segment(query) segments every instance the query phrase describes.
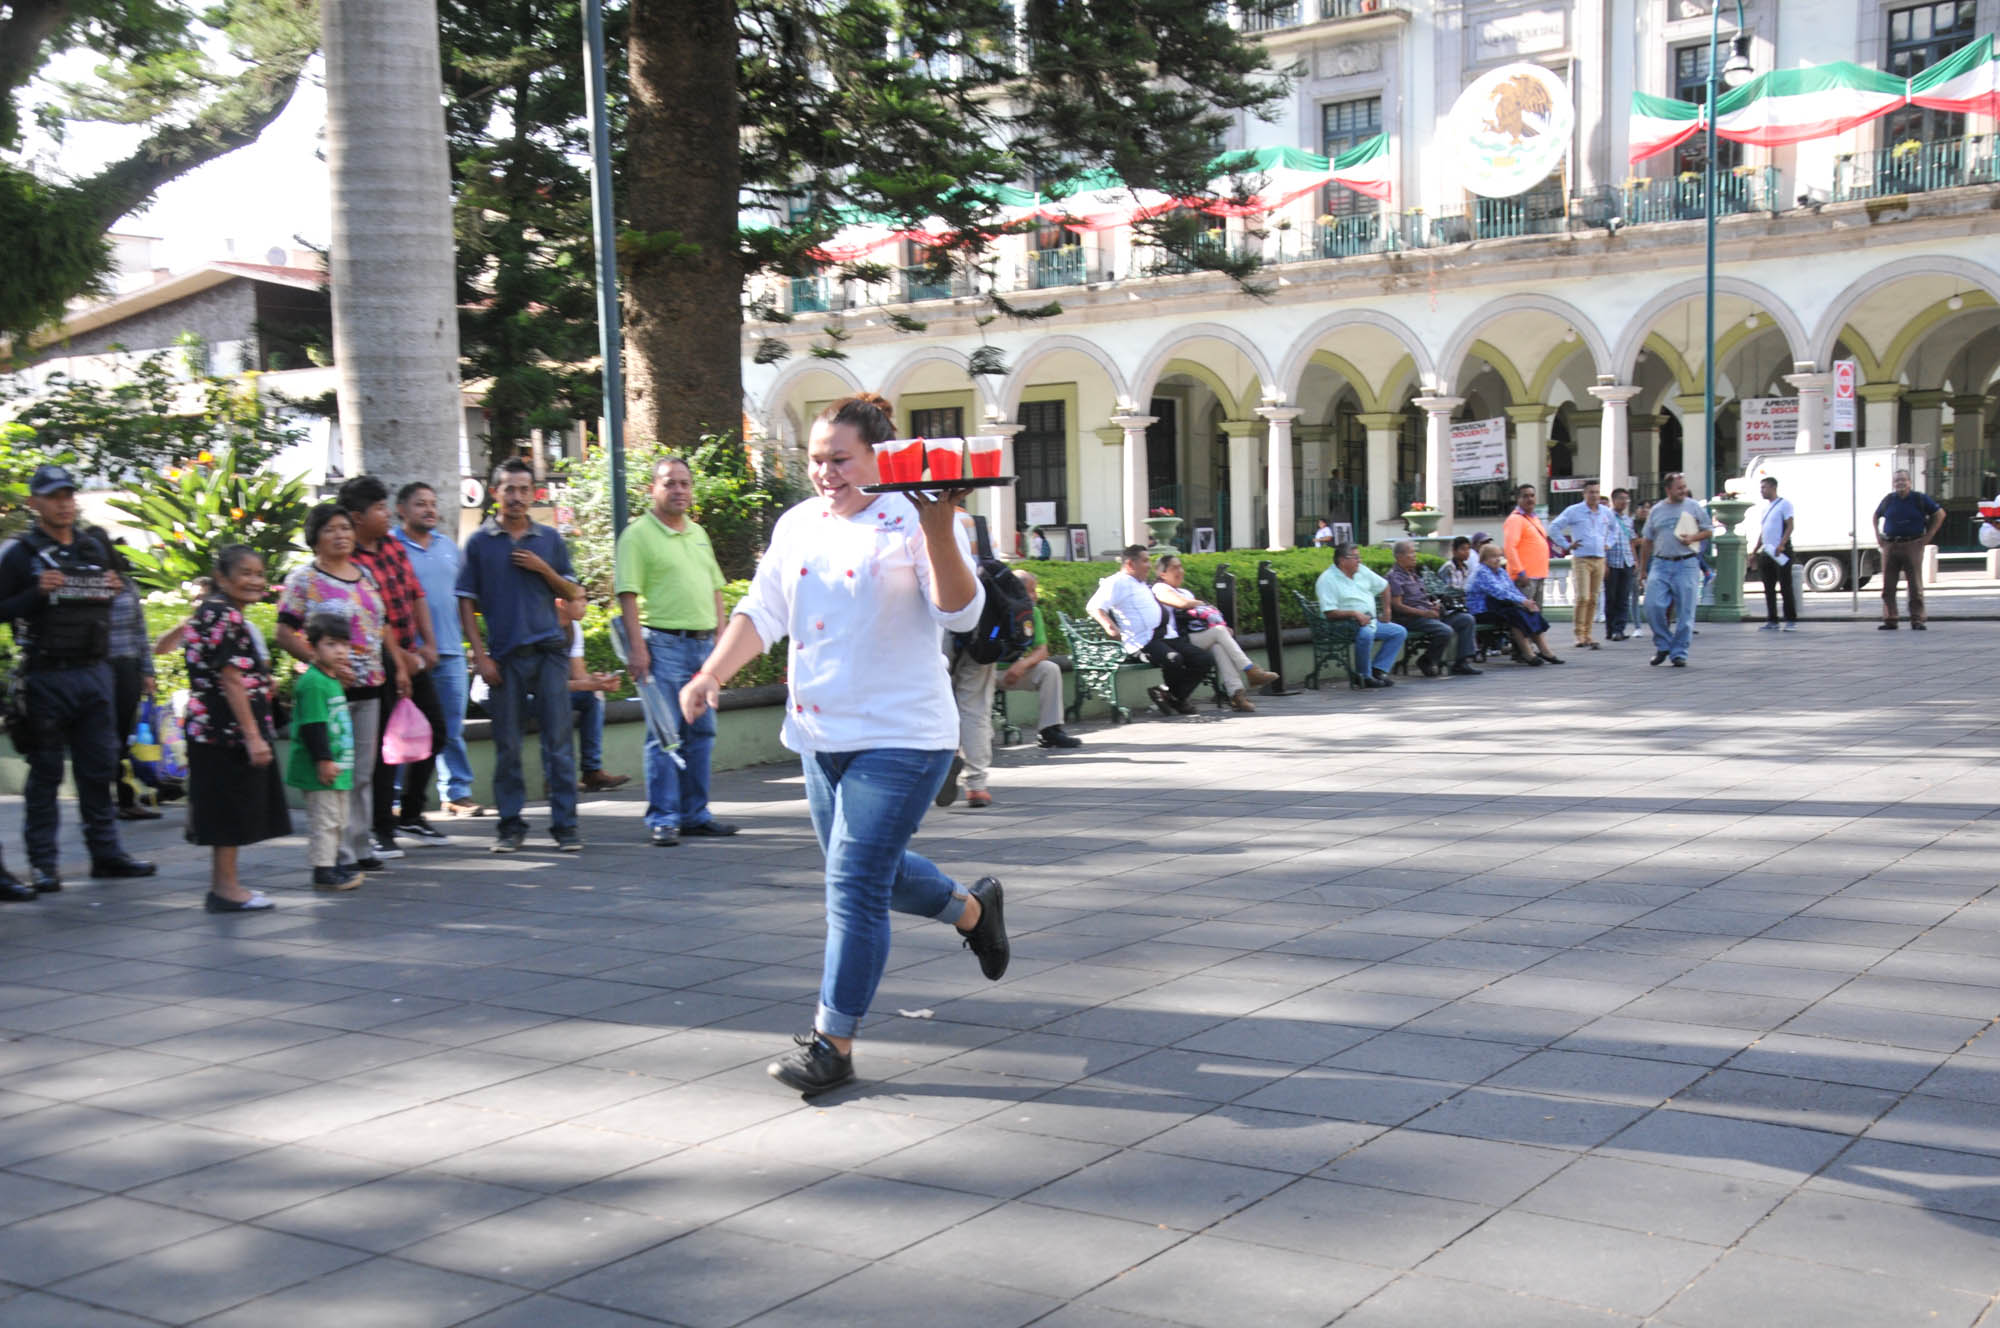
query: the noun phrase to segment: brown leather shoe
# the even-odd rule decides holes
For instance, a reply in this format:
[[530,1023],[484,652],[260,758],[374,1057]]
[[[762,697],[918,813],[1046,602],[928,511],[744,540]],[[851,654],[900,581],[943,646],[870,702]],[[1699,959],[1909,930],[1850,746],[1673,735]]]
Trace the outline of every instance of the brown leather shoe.
[[592,771],[586,773],[578,782],[579,791],[588,792],[598,792],[615,790],[629,782],[629,776],[598,771]]
[[1235,711],[1248,713],[1255,712],[1256,708],[1243,690],[1239,690],[1232,695],[1230,702],[1231,706]]
[[1246,682],[1254,686],[1260,686],[1277,681],[1279,677],[1277,673],[1254,666],[1245,671]]

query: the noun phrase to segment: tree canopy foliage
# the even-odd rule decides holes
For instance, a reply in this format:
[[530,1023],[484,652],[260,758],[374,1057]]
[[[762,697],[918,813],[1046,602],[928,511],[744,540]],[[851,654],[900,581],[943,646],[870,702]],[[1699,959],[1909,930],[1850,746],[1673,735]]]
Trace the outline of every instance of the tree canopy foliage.
[[[98,289],[112,262],[105,233],[117,219],[144,206],[161,187],[184,173],[251,142],[282,112],[318,42],[317,0],[221,0],[201,5],[172,0],[11,0],[0,17],[0,236],[0,333],[17,341],[59,320],[68,301]],[[85,175],[62,178],[27,156],[30,123],[58,142],[69,124],[85,121],[144,126],[145,134],[133,151]],[[80,56],[98,61],[88,82],[48,79],[58,60]]]

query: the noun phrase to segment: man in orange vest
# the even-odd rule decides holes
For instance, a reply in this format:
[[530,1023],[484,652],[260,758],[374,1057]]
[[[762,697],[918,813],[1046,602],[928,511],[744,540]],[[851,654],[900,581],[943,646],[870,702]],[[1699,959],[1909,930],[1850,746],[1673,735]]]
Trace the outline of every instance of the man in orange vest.
[[1546,530],[1536,514],[1537,489],[1532,484],[1522,484],[1517,490],[1517,508],[1506,518],[1503,530],[1503,547],[1508,568],[1512,570],[1516,584],[1526,598],[1534,601],[1538,610],[1542,607],[1543,585],[1549,573],[1550,543]]

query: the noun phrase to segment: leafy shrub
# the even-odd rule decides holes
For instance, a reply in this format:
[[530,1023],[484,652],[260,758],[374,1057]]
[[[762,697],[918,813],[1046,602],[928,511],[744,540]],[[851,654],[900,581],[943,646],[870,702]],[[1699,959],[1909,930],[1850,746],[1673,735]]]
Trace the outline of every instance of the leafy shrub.
[[[1181,560],[1187,571],[1186,589],[1200,598],[1213,603],[1215,570],[1226,563],[1237,579],[1239,625],[1245,633],[1263,630],[1255,577],[1259,563],[1268,558],[1278,576],[1281,620],[1286,628],[1305,625],[1297,604],[1286,591],[1295,590],[1313,599],[1317,578],[1332,564],[1332,552],[1325,549],[1299,549],[1276,552],[1241,550],[1216,554],[1184,555]],[[1085,605],[1101,579],[1119,569],[1111,562],[1084,563],[1026,560],[1014,563],[1015,568],[1033,572],[1039,580],[1040,600],[1054,630],[1056,610],[1082,619]],[[1385,575],[1394,560],[1388,548],[1366,545],[1360,550],[1363,565]],[[1420,564],[1438,566],[1440,559],[1420,554]]]
[[151,546],[127,552],[136,580],[152,591],[174,591],[209,574],[216,549],[230,544],[248,544],[265,560],[267,577],[274,583],[282,579],[288,564],[301,550],[299,539],[310,504],[303,479],[284,479],[268,472],[243,475],[238,469],[243,460],[232,448],[217,454],[199,453],[193,462],[150,476],[132,486],[130,496],[113,500],[111,505],[133,518],[133,524],[151,538]]

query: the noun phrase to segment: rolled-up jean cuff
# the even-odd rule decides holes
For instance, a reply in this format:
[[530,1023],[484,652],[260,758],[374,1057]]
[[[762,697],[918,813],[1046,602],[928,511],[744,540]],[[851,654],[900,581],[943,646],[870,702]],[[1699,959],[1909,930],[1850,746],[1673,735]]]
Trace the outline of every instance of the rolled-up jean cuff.
[[862,1017],[841,1014],[822,1003],[817,1006],[814,1025],[818,1032],[828,1037],[847,1038],[856,1038]]

